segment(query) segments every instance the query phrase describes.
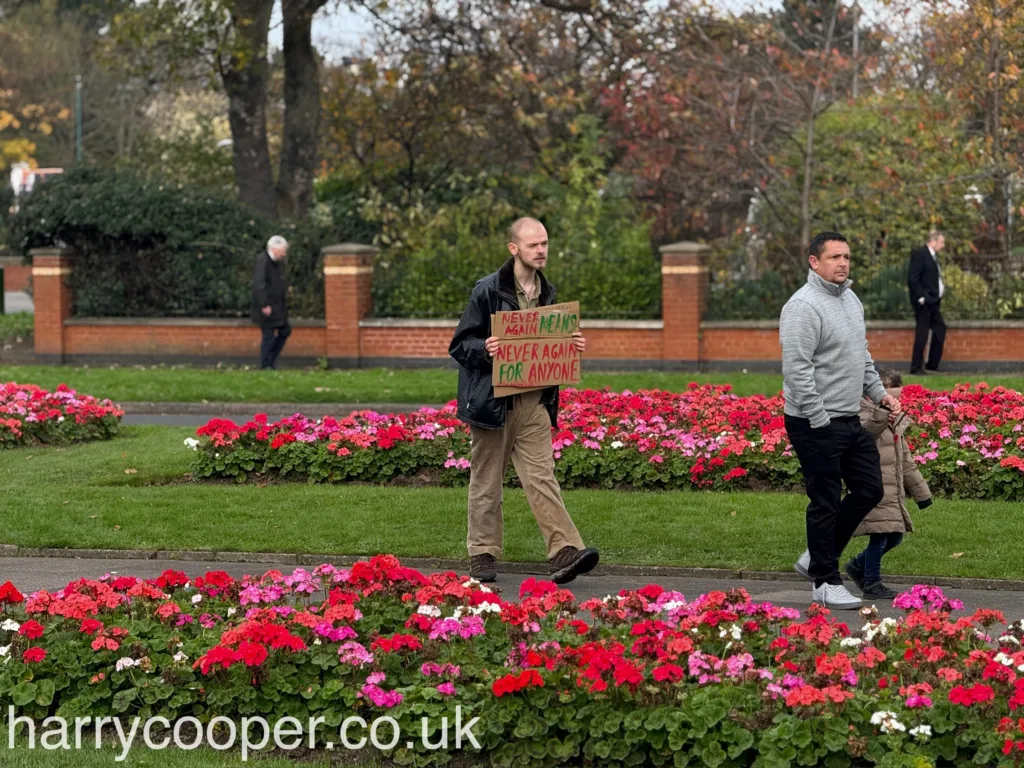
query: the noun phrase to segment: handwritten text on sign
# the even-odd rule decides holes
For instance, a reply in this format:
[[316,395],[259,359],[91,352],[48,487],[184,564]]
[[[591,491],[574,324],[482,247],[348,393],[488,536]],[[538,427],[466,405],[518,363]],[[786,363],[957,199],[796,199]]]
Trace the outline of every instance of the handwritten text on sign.
[[501,345],[494,360],[494,386],[509,387],[529,387],[576,383],[580,377],[580,357],[572,339],[560,338],[550,340],[536,339],[506,342]]
[[579,302],[573,302],[524,311],[501,312],[494,314],[494,334],[498,339],[555,338],[569,336],[579,330]]

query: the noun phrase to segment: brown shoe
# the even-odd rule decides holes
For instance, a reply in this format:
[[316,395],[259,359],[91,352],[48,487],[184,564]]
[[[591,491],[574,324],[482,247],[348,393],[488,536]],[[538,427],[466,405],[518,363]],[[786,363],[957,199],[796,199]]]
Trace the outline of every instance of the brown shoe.
[[592,570],[598,564],[599,554],[596,549],[588,548],[582,550],[569,546],[565,546],[551,559],[551,580],[558,585],[573,581],[576,577]]
[[470,576],[478,581],[486,583],[494,582],[496,579],[496,558],[489,553],[485,553],[471,557],[470,570]]

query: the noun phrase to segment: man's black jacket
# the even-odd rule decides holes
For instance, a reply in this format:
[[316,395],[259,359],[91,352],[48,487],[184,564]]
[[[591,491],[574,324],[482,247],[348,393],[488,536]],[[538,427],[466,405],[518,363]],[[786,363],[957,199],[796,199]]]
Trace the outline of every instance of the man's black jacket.
[[[283,262],[275,262],[265,250],[256,259],[253,276],[251,318],[253,323],[269,328],[283,327],[288,324],[287,294],[288,288]],[[269,305],[272,309],[269,317],[263,315],[261,309]]]
[[[511,398],[494,398],[491,380],[493,365],[485,350],[485,340],[491,336],[491,315],[500,311],[519,311],[514,271],[514,260],[510,258],[500,269],[477,282],[450,344],[449,353],[460,365],[457,400],[458,404],[457,418],[470,425],[485,429],[499,430],[504,427]],[[553,426],[557,425],[559,401],[559,386],[553,386],[542,390],[541,401],[547,410]],[[538,305],[543,306],[554,304],[555,289],[539,271],[541,283]]]
[[908,285],[911,303],[915,309],[920,306],[919,299],[925,297],[925,305],[937,304],[940,300],[939,293],[939,269],[927,245],[912,250],[908,274]]

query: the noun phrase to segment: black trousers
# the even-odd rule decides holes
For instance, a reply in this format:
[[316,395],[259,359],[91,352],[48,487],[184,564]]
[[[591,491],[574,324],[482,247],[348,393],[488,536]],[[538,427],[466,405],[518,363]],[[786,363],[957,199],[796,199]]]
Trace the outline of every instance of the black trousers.
[[[884,495],[879,453],[873,438],[862,426],[857,416],[834,418],[828,427],[812,429],[808,420],[785,415],[785,424],[789,439],[799,459],[804,476],[806,491],[810,501],[806,513],[807,541],[811,560],[809,570],[817,585],[825,582],[840,584],[839,559],[856,529],[869,512],[881,502]],[[842,496],[844,480],[848,493]]]
[[929,332],[931,332],[931,341],[928,358],[927,369],[937,370],[940,365],[946,333],[946,327],[940,311],[941,300],[935,304],[914,305],[916,320],[916,329],[912,355],[911,368],[911,373],[921,373],[925,346],[928,341]]
[[278,327],[262,327],[262,336],[260,358],[261,369],[274,368],[278,358],[292,330],[289,324]]

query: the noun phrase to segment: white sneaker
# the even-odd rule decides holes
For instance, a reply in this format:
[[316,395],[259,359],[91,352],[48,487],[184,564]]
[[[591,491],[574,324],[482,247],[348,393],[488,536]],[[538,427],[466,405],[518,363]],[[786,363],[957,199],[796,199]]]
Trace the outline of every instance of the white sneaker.
[[809,581],[814,581],[809,572],[810,562],[811,564],[809,550],[805,550],[793,567],[795,571]]
[[862,600],[853,596],[843,585],[833,585],[825,583],[818,587],[812,587],[812,602],[820,604],[830,609],[843,610],[853,610],[860,609],[863,605]]

